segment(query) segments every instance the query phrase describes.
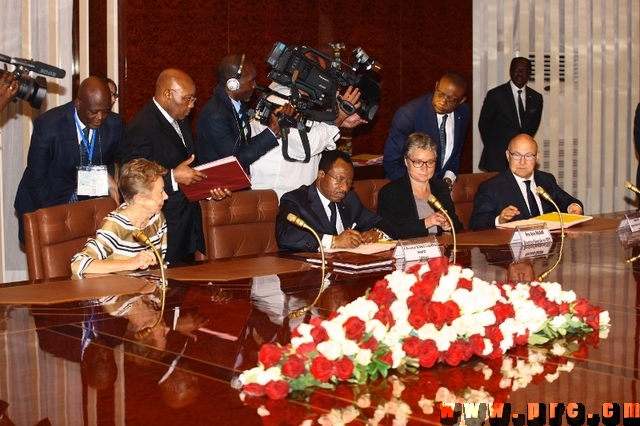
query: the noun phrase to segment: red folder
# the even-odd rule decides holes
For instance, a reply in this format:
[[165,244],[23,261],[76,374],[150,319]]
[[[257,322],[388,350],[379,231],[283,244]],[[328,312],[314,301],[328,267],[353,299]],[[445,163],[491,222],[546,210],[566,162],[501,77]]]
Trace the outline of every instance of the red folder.
[[189,201],[193,202],[205,199],[211,196],[210,190],[216,188],[227,189],[234,191],[250,187],[251,181],[235,156],[230,156],[225,158],[201,165],[193,168],[206,173],[206,178],[192,185],[185,185],[179,184],[180,189],[184,192]]

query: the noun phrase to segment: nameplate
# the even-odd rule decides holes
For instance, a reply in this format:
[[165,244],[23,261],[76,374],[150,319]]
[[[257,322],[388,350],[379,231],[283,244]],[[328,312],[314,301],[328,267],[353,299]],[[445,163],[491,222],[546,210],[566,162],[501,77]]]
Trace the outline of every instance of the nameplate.
[[520,243],[510,244],[510,249],[512,253],[513,259],[515,261],[526,259],[532,259],[540,257],[547,257],[550,251],[553,244],[554,243],[550,242],[545,243],[524,245]]
[[546,223],[540,223],[542,224],[528,225],[529,226],[516,227],[510,241],[510,245],[515,245],[519,244],[523,246],[541,245],[553,242],[553,239],[548,228],[547,229]]
[[626,214],[621,221],[618,227],[618,230],[633,233],[640,231],[640,212],[633,212],[635,213]]
[[400,258],[404,258],[405,262],[423,260],[432,258],[441,257],[442,255],[438,242],[434,235],[430,237],[428,237],[406,240],[400,240],[397,245],[394,254],[395,257]]

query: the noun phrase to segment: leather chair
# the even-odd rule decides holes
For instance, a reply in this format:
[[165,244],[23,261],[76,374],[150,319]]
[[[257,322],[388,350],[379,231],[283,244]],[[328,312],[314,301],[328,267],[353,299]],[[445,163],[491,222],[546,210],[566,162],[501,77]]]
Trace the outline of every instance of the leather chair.
[[358,180],[354,181],[352,190],[357,193],[361,201],[366,208],[374,212],[377,212],[378,198],[378,193],[382,187],[386,185],[389,181],[388,179],[365,179],[363,180]]
[[220,201],[206,200],[200,201],[202,213],[202,217],[206,254],[196,253],[196,260],[227,258],[248,255],[257,255],[267,253],[277,252],[278,248],[275,236],[275,223],[279,204],[276,192],[272,190],[246,190],[235,192],[232,196]]
[[116,201],[109,197],[105,197],[45,208],[24,215],[25,239],[29,278],[32,280],[57,277],[67,277],[71,275],[70,261],[73,256],[82,249],[88,238],[94,237],[99,224],[106,215],[117,208]]
[[473,203],[476,192],[480,183],[498,174],[497,172],[486,172],[482,173],[476,173],[462,174],[458,175],[457,179],[453,186],[452,196],[452,200],[454,204],[457,216],[463,224],[464,229],[468,229],[469,222],[473,209]]

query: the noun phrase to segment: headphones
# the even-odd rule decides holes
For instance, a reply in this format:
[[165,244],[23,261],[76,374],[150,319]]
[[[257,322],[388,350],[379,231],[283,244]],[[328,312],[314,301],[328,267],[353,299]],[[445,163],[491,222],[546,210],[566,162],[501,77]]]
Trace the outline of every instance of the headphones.
[[235,91],[239,89],[241,85],[239,80],[241,76],[242,71],[245,59],[245,54],[243,54],[242,53],[240,62],[237,70],[233,77],[229,78],[226,82],[226,86],[229,91]]

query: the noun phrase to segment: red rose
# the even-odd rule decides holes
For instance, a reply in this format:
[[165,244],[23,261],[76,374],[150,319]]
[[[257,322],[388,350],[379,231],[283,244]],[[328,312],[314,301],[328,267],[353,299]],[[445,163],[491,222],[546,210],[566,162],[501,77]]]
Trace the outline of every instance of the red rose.
[[392,351],[390,350],[389,349],[386,353],[379,358],[379,361],[387,363],[390,367],[393,364]]
[[415,263],[417,264],[414,264],[405,270],[405,273],[409,275],[413,274],[417,274],[422,265],[419,263]]
[[316,344],[319,343],[329,340],[329,337],[327,331],[322,326],[318,325],[311,329],[310,333],[313,339]]
[[372,300],[380,307],[389,307],[396,299],[395,294],[388,288],[388,284],[386,280],[378,280],[374,286],[373,290],[368,294],[367,299]]
[[353,372],[354,366],[352,361],[347,357],[342,357],[341,359],[334,362],[334,373],[339,380],[345,381],[351,378]]
[[466,289],[470,291],[472,290],[472,281],[468,279],[463,278],[459,278],[457,286],[458,289]]
[[360,344],[361,349],[368,349],[372,351],[373,352],[378,349],[379,343],[375,337],[371,336],[370,338]]
[[282,349],[278,346],[273,344],[265,344],[260,348],[258,356],[259,362],[263,364],[264,368],[267,369],[274,366],[278,364],[282,358],[283,353]]
[[559,306],[558,304],[553,302],[549,302],[547,307],[546,307],[545,311],[549,317],[553,317],[558,316],[560,311]]
[[411,290],[414,295],[418,295],[422,296],[425,300],[425,302],[429,301],[431,298],[439,281],[439,277],[435,278],[425,275],[423,278],[412,286]]
[[379,309],[376,313],[373,318],[378,320],[383,324],[389,327],[389,328],[394,326],[395,324],[395,320],[391,311],[387,308],[382,308],[384,309]]
[[313,326],[320,326],[324,320],[322,318],[313,316],[309,321],[309,324]]
[[515,311],[512,305],[498,302],[491,308],[496,318],[496,323],[499,324],[503,323],[506,319],[515,317]]
[[529,331],[528,330],[523,334],[514,336],[514,341],[515,345],[526,345],[528,342],[529,335]]
[[270,381],[266,386],[266,393],[269,398],[274,399],[282,399],[286,397],[288,393],[290,388],[289,383],[283,380],[276,381]]
[[578,299],[574,302],[573,307],[573,309],[575,313],[578,317],[582,318],[586,317],[587,314],[589,309],[589,302],[585,299]]
[[428,260],[428,264],[430,268],[430,271],[439,277],[442,275],[447,273],[449,264],[448,258],[443,256],[441,257],[433,258]]
[[445,320],[445,308],[443,303],[437,302],[429,302],[426,307],[427,318],[427,322],[434,324],[437,329],[441,329],[443,327]]
[[570,312],[570,307],[568,303],[566,302],[562,302],[564,303],[559,304],[559,314],[562,315],[566,314]]
[[438,359],[439,355],[439,352],[435,343],[433,340],[428,340],[422,343],[420,351],[419,362],[420,366],[427,368],[432,367]]
[[473,353],[474,354],[478,356],[482,356],[482,351],[483,353],[485,347],[484,338],[478,334],[473,334],[469,339],[469,344],[471,349]]
[[424,310],[420,311],[412,311],[410,312],[408,317],[408,321],[413,328],[417,330],[418,329],[422,327],[427,321],[427,316],[426,312]]
[[325,383],[332,377],[332,373],[333,365],[325,356],[320,355],[312,360],[310,371],[314,378],[320,382]]
[[426,307],[427,299],[419,293],[417,295],[414,291],[414,294],[408,297],[407,300],[407,307],[412,311],[421,311]]
[[257,383],[248,383],[243,386],[243,391],[249,395],[254,396],[264,396],[266,391],[264,386]]
[[578,350],[574,351],[572,354],[573,357],[578,360],[583,360],[587,359],[589,350],[587,345],[583,342],[580,342]]
[[494,346],[498,346],[499,344],[503,339],[503,335],[498,326],[497,325],[493,325],[491,326],[486,326],[485,329],[485,338],[487,338],[492,342]]
[[304,371],[305,368],[303,360],[299,357],[294,354],[286,359],[282,366],[282,373],[287,377],[294,379],[298,378]]
[[452,301],[453,300],[449,300],[444,303],[445,317],[445,322],[449,325],[451,325],[452,321],[460,317],[460,311],[459,307],[456,302]]
[[314,342],[310,342],[302,344],[297,348],[297,350],[296,351],[298,355],[302,357],[303,360],[307,359],[308,355],[316,349],[317,344]]
[[547,300],[546,299],[546,292],[542,287],[538,285],[533,285],[535,286],[531,286],[529,292],[530,292],[530,296],[533,302],[537,304],[539,304],[537,303],[543,299]]
[[443,356],[444,360],[447,364],[451,366],[455,366],[459,365],[464,358],[464,354],[465,350],[464,345],[461,341],[457,341],[452,343],[448,349],[444,352]]
[[346,320],[343,326],[345,330],[345,335],[348,339],[356,341],[356,342],[360,340],[364,334],[366,326],[364,321],[357,317],[351,317]]
[[409,336],[404,340],[402,348],[410,357],[417,358],[420,353],[422,343],[419,338],[413,336]]

